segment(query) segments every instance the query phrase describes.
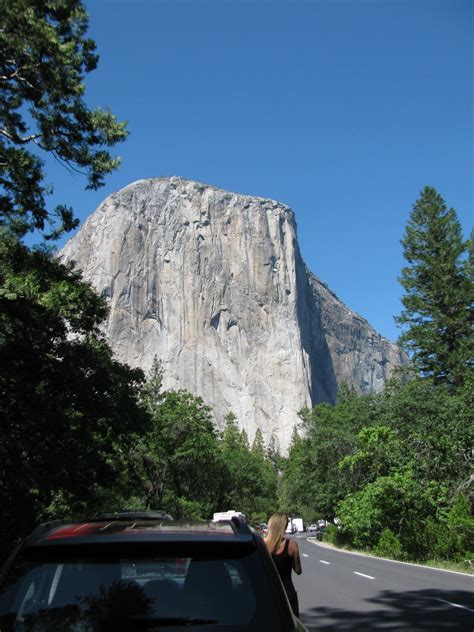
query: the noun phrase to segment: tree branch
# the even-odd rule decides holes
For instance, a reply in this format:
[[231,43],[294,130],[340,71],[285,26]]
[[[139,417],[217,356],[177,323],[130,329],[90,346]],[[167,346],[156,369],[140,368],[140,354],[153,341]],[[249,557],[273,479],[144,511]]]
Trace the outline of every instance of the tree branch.
[[32,134],[28,136],[24,137],[18,136],[20,135],[10,133],[6,128],[0,128],[0,134],[1,134],[13,142],[21,144],[26,144],[32,141],[37,143],[36,139],[41,137],[41,134]]

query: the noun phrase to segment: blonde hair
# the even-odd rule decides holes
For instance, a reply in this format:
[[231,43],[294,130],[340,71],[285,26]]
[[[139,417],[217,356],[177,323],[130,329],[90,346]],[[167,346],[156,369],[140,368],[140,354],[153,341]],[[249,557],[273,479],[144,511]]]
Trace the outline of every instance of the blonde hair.
[[288,515],[283,512],[276,512],[271,517],[268,524],[269,529],[267,535],[264,539],[266,545],[270,553],[274,553],[278,548],[284,539],[285,533],[288,523]]

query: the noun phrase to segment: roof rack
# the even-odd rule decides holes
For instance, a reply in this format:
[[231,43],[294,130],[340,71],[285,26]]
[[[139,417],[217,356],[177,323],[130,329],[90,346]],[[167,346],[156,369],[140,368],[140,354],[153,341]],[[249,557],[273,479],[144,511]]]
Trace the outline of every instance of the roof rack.
[[244,535],[252,535],[252,532],[245,519],[239,516],[233,516],[230,518],[230,522],[234,529],[234,531]]
[[138,520],[144,521],[149,520],[175,520],[172,516],[164,511],[160,510],[153,510],[147,511],[139,510],[137,511],[123,511],[111,513],[104,513],[96,515],[89,520],[89,522],[104,521]]

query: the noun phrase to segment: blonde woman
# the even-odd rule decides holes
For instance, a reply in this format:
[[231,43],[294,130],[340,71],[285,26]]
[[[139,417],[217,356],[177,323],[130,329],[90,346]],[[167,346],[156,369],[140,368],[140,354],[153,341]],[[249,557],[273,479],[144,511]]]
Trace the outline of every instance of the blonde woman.
[[287,594],[291,606],[296,616],[299,616],[299,607],[297,593],[292,581],[292,569],[296,574],[300,575],[302,571],[298,545],[295,539],[290,540],[285,538],[285,533],[288,523],[288,514],[281,512],[276,512],[271,517],[268,524],[268,533],[264,539],[266,545],[273,559],[278,570]]

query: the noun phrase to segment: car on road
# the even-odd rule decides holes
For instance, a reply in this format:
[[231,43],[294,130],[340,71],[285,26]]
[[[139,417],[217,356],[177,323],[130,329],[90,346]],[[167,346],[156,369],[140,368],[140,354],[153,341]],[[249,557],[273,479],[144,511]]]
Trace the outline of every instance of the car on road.
[[123,632],[197,629],[202,632],[245,631],[303,632],[307,628],[293,615],[276,568],[261,537],[239,517],[220,522],[177,522],[160,513],[127,512],[103,515],[84,522],[52,522],[41,525],[14,550],[0,572],[0,631],[5,632],[21,631],[62,632],[117,630]]
[[310,524],[307,528],[307,531],[310,532],[314,532],[318,531],[320,525],[312,523],[314,524]]

